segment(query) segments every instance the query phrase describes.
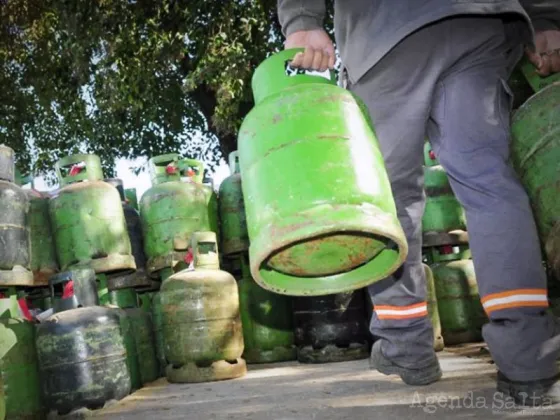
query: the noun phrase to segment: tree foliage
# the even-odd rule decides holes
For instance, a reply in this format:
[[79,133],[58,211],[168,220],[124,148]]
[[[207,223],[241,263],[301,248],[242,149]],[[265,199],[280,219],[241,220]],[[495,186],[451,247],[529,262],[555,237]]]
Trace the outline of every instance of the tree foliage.
[[276,14],[276,0],[160,0],[0,0],[0,142],[15,148],[21,169],[45,173],[60,156],[79,151],[100,154],[109,176],[116,158],[131,158],[180,151],[191,157],[203,159],[212,168],[221,156],[235,149],[236,134],[241,120],[252,107],[250,81],[253,70],[268,54],[282,47],[282,38]]

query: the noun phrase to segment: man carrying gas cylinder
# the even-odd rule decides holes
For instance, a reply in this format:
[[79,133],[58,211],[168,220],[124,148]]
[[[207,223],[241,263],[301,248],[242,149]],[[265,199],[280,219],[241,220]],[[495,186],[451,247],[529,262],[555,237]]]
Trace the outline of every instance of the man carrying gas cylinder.
[[[433,347],[433,332],[425,311],[415,310],[426,302],[424,273],[421,263],[421,222],[424,206],[422,159],[426,135],[449,177],[453,190],[466,211],[470,241],[480,294],[490,321],[482,331],[498,369],[498,390],[525,405],[539,405],[560,401],[559,373],[555,363],[560,351],[560,328],[553,317],[546,313],[547,300],[546,281],[536,228],[527,195],[508,163],[512,94],[507,83],[510,72],[525,52],[543,77],[560,71],[560,0],[337,0],[335,4],[335,35],[348,85],[368,106],[385,161],[400,221],[408,239],[409,253],[401,273],[369,288],[375,306],[393,307],[389,314],[382,311],[373,315],[371,330],[377,340],[372,347],[370,365],[382,373],[399,375],[406,384],[425,385],[439,380],[442,375]],[[288,48],[304,47],[305,51],[295,56],[291,65],[305,69],[324,70],[334,67],[335,57],[333,44],[322,26],[326,11],[325,0],[278,0],[278,14]]]

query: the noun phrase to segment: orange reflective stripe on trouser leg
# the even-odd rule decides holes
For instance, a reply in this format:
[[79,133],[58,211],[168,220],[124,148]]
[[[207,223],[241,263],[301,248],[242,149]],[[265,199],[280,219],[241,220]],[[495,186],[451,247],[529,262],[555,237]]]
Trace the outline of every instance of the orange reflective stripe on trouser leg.
[[384,320],[407,319],[424,317],[428,315],[426,302],[421,302],[416,304],[405,306],[374,305],[374,310],[379,320]]
[[512,308],[531,307],[548,307],[547,289],[515,289],[509,291],[491,294],[484,296],[481,300],[483,307],[488,315],[495,311]]

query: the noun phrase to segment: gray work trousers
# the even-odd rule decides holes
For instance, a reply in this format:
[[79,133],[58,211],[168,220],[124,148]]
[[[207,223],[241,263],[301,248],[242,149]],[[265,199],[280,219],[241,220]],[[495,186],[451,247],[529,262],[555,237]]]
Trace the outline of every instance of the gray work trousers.
[[350,89],[363,99],[369,109],[387,168],[399,217],[409,244],[409,255],[401,270],[391,277],[368,287],[375,308],[370,328],[373,335],[382,341],[382,350],[385,356],[403,367],[420,368],[433,359],[433,332],[424,308],[426,288],[421,259],[421,223],[425,202],[423,187],[423,144],[427,135],[438,159],[448,174],[453,191],[465,209],[472,253],[480,294],[490,321],[482,331],[498,369],[511,379],[525,381],[551,377],[557,373],[555,362],[560,346],[560,336],[555,336],[554,319],[545,312],[546,282],[536,228],[527,195],[508,163],[512,96],[507,83],[510,70],[521,55],[521,47],[508,45],[502,21],[496,17],[452,17],[428,26],[407,37]]

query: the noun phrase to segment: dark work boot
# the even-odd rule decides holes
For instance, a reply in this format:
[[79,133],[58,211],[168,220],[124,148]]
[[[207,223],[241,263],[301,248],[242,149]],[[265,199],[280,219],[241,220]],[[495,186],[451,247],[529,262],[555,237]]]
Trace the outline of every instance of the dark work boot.
[[381,350],[381,340],[378,340],[373,344],[370,357],[370,368],[378,371],[386,375],[399,375],[403,381],[405,383],[409,385],[427,385],[437,381],[442,377],[442,374],[439,362],[434,352],[434,359],[426,366],[418,369],[406,368],[397,365],[385,357]]
[[545,379],[533,381],[512,381],[500,372],[498,372],[497,386],[497,390],[502,393],[513,398],[516,404],[526,406],[546,406],[560,403],[560,375]]

